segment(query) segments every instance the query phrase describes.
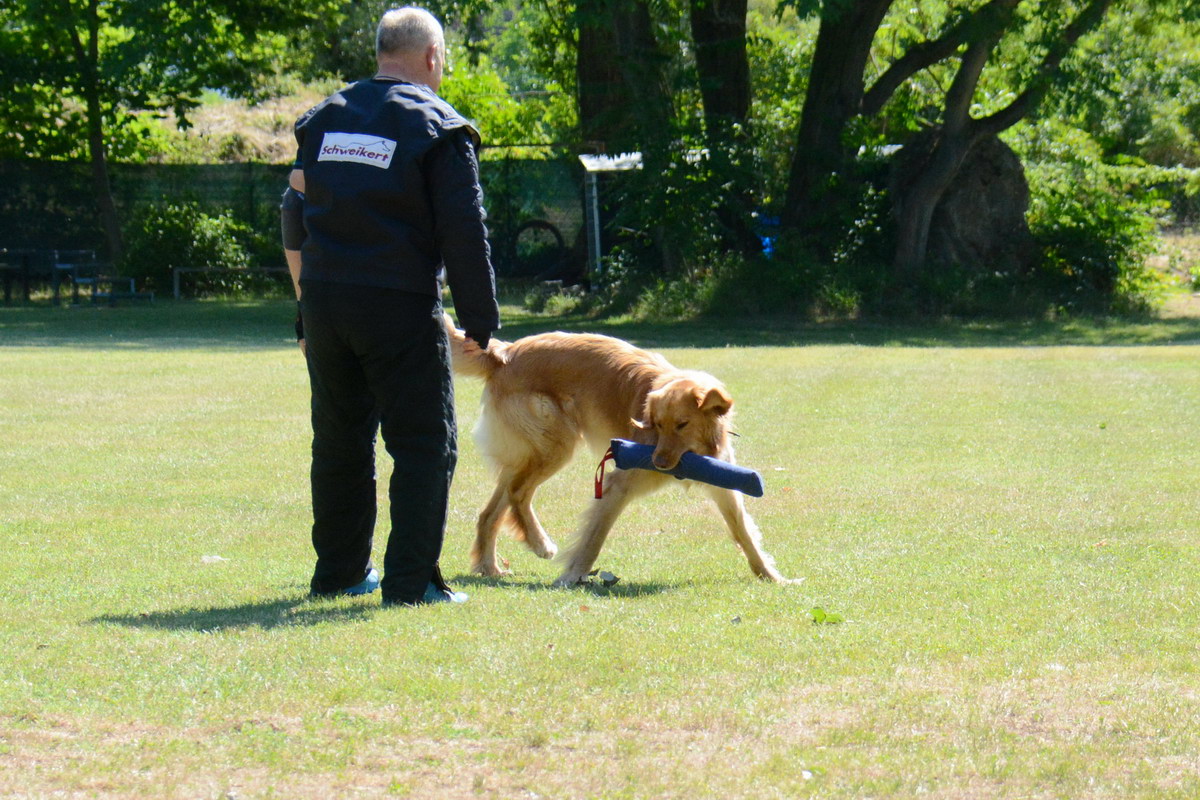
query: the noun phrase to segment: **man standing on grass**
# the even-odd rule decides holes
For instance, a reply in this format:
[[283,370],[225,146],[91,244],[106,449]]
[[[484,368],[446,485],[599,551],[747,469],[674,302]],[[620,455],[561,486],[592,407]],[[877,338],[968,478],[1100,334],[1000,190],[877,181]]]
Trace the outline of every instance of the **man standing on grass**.
[[[378,25],[376,42],[377,74],[331,96],[297,121],[298,160],[284,205],[285,248],[300,250],[298,293],[312,396],[312,540],[318,557],[310,588],[314,596],[372,593],[381,584],[384,605],[466,601],[446,585],[438,566],[447,513],[448,493],[458,453],[447,335],[443,325],[438,272],[444,266],[460,325],[467,331],[469,349],[486,348],[492,332],[500,327],[476,158],[478,132],[438,96],[446,55],[442,25],[427,11],[409,6],[386,12]],[[386,548],[382,585],[370,559],[376,511],[374,447],[377,430],[395,463],[388,494],[392,527]]]

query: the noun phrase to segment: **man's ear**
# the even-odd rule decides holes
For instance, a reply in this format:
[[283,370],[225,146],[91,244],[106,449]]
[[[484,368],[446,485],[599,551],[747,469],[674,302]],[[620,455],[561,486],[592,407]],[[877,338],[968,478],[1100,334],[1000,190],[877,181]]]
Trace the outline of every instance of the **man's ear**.
[[720,387],[713,387],[700,399],[699,406],[701,411],[710,411],[719,416],[727,414],[730,410],[733,404],[733,400],[727,392]]

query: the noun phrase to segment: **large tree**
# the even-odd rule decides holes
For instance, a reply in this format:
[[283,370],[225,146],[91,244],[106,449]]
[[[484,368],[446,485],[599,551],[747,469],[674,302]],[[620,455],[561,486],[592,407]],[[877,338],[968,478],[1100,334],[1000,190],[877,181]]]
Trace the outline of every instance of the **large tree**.
[[[825,222],[832,192],[838,191],[838,179],[848,173],[854,156],[847,148],[847,132],[855,118],[877,116],[896,92],[919,72],[944,62],[958,65],[942,99],[935,140],[922,168],[896,199],[897,237],[893,261],[899,277],[909,276],[923,264],[933,211],[973,146],[984,138],[999,133],[1032,113],[1058,76],[1064,59],[1082,36],[1100,23],[1108,9],[1121,0],[1064,0],[1001,0],[949,5],[944,24],[934,35],[906,46],[868,85],[867,79],[879,29],[895,3],[891,0],[782,0],[803,14],[819,13],[821,23],[792,163],[783,219],[785,226],[800,232]],[[1036,55],[1013,80],[1010,102],[975,117],[981,76],[1005,37],[1019,38]]]
[[139,112],[171,109],[184,122],[206,89],[219,89],[248,94],[260,78],[274,69],[272,61],[283,41],[271,33],[295,28],[330,4],[332,0],[296,3],[273,0],[182,0],[166,3],[155,0],[7,0],[0,8],[0,67],[6,88],[0,125],[0,153],[29,158],[79,156],[79,142],[86,142],[83,154],[90,164],[97,213],[113,260],[122,254],[121,227],[108,178],[109,153],[124,133],[136,127]]

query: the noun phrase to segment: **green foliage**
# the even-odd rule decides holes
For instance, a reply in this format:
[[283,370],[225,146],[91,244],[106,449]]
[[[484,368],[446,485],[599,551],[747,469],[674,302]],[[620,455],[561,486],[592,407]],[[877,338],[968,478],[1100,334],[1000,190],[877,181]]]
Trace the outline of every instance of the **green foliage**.
[[[137,278],[155,291],[164,291],[172,287],[172,267],[211,267],[242,270],[249,266],[251,261],[247,245],[251,237],[249,228],[226,213],[212,215],[205,212],[194,201],[147,207],[131,215],[125,231],[127,250],[121,273]],[[247,275],[233,275],[217,281],[216,287],[227,292],[248,288]]]
[[[1100,147],[1083,132],[1048,124],[1018,130],[1016,143],[1030,161],[1027,171],[1031,192],[1030,227],[1043,252],[1038,280],[1056,303],[1069,310],[1133,310],[1153,301],[1158,284],[1146,262],[1154,248],[1158,226],[1168,207],[1150,181],[1162,171],[1104,164],[1097,156]],[[1037,160],[1048,151],[1059,154],[1055,160]]]
[[544,88],[527,96],[521,96],[507,83],[494,62],[485,55],[473,60],[463,59],[445,79],[438,93],[480,129],[485,145],[555,143],[575,125],[575,111],[572,97],[553,83],[544,83]]
[[609,260],[608,273],[601,290],[606,292],[612,307],[623,310],[643,291],[678,281],[692,281],[730,247],[728,243],[738,235],[735,226],[743,226],[746,231],[752,223],[745,196],[736,189],[750,180],[739,176],[754,169],[753,153],[735,142],[707,149],[699,141],[681,141],[663,156],[667,160],[655,169],[653,161],[645,157],[643,169],[620,173],[606,181],[606,201],[616,214],[612,227],[620,237]]
[[1200,27],[1177,18],[1163,20],[1147,19],[1143,9],[1121,8],[1114,11],[1093,42],[1068,62],[1069,80],[1047,110],[1057,118],[1091,132],[1107,156],[1133,156],[1161,166],[1200,166]]
[[[789,243],[769,262],[727,256],[741,220],[778,213],[787,189],[819,20],[854,7],[850,0],[751,0],[747,17],[753,117],[734,142],[714,147],[703,125],[686,1],[655,0],[647,4],[674,107],[671,123],[642,136],[647,168],[639,175],[620,178],[613,229],[620,241],[601,292],[604,307],[647,310],[657,301],[677,316],[745,293],[745,306],[786,307],[837,317],[885,307],[890,233],[885,184],[862,162],[829,170],[819,241]],[[157,127],[154,117],[170,108],[183,125],[210,88],[250,98],[299,78],[352,80],[371,72],[374,26],[388,2],[323,0],[303,5],[219,0],[203,5],[97,0],[95,59],[82,58],[73,38],[87,46],[89,4],[83,0],[15,0],[0,7],[0,57],[12,87],[0,99],[0,156],[78,158],[86,154],[88,87],[103,89],[98,105],[108,154],[127,161],[187,150]],[[1200,166],[1200,65],[1195,2],[1116,3],[1101,30],[1080,42],[1044,112],[1083,132],[1103,175],[1087,164],[1079,199],[1058,193],[1068,179],[1047,166],[1072,158],[1068,148],[1025,155],[1039,172],[1038,230],[1050,251],[1048,273],[1099,292],[1144,293],[1138,281],[1124,282],[1144,245],[1137,231],[1159,200],[1170,201],[1176,221],[1200,214],[1200,180],[1175,165]],[[476,123],[488,144],[570,142],[576,139],[576,28],[587,9],[566,0],[433,0],[429,6],[446,24],[452,55],[442,94]],[[1026,0],[981,77],[972,112],[977,118],[1004,107],[1025,88],[1048,49],[1084,4],[1082,0]],[[960,53],[912,74],[877,116],[852,120],[841,135],[845,153],[902,141],[940,120],[947,89],[957,73]],[[920,0],[890,5],[871,46],[864,82],[868,85],[906,51],[945,32],[984,3]],[[913,290],[930,293],[929,307],[974,307],[974,298],[1004,294],[994,279],[946,269]],[[240,129],[221,141],[219,159],[247,159],[260,152]],[[267,252],[261,236],[242,245],[251,253]],[[619,6],[592,5],[602,20]]]
[[144,0],[15,0],[0,5],[0,54],[8,87],[0,98],[0,155],[15,157],[80,157],[86,150],[88,124],[103,126],[105,147],[115,157],[135,157],[150,130],[139,118],[139,112],[171,109],[181,121],[197,106],[205,88],[222,88],[236,94],[252,94],[271,73],[284,41],[272,32],[302,28],[307,21],[324,12],[333,0],[302,4],[263,1],[215,0],[201,6]]
[[680,320],[710,314],[722,305],[721,291],[744,272],[742,258],[736,255],[715,256],[703,266],[690,268],[685,275],[672,280],[659,280],[641,290],[632,306],[631,313],[635,318],[653,320]]
[[816,31],[816,21],[800,22],[791,15],[779,20],[752,10],[748,16],[747,52],[750,65],[753,103],[751,132],[759,173],[757,187],[762,193],[764,207],[774,209],[780,205],[786,190],[797,121],[800,117]]
[[587,310],[589,306],[587,293],[580,287],[560,287],[548,282],[543,282],[532,287],[522,298],[522,304],[525,309],[535,314],[566,315]]
[[1091,182],[1085,170],[1071,166],[1043,165],[1029,172],[1038,189],[1030,216],[1031,227],[1044,252],[1042,266],[1043,275],[1063,307],[1072,310],[1105,310],[1135,308],[1150,301],[1155,286],[1146,262],[1154,242],[1155,225],[1144,206],[1100,183]]

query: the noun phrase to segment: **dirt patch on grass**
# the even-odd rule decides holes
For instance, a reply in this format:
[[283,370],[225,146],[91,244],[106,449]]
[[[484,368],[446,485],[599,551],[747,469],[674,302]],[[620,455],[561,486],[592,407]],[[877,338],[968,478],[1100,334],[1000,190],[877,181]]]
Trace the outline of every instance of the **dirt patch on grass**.
[[291,797],[588,798],[593,797],[744,798],[928,796],[938,798],[1031,797],[1150,798],[1171,792],[1185,796],[1200,786],[1200,693],[1182,680],[1104,665],[1044,664],[999,677],[980,665],[957,663],[902,666],[891,675],[793,687],[742,711],[678,712],[648,701],[645,716],[615,716],[600,709],[562,709],[563,716],[547,716],[539,709],[511,717],[449,721],[445,738],[429,735],[430,726],[406,725],[401,715],[339,710],[318,717],[258,716],[195,728],[130,724],[66,718],[0,718],[0,782],[11,797]]
[[[301,798],[347,797],[532,798],[583,798],[632,792],[631,796],[677,797],[738,796],[737,786],[755,767],[759,756],[752,741],[722,727],[678,729],[636,720],[602,730],[564,734],[533,731],[502,738],[437,740],[384,734],[348,741],[343,731],[313,728],[313,723],[287,719],[234,721],[218,729],[190,730],[58,719],[0,721],[0,783],[7,787],[5,797],[200,797],[231,798],[278,797]],[[336,767],[321,764],[332,757],[340,759]],[[755,796],[780,797],[785,795],[769,791]],[[250,753],[261,738],[263,750]]]

